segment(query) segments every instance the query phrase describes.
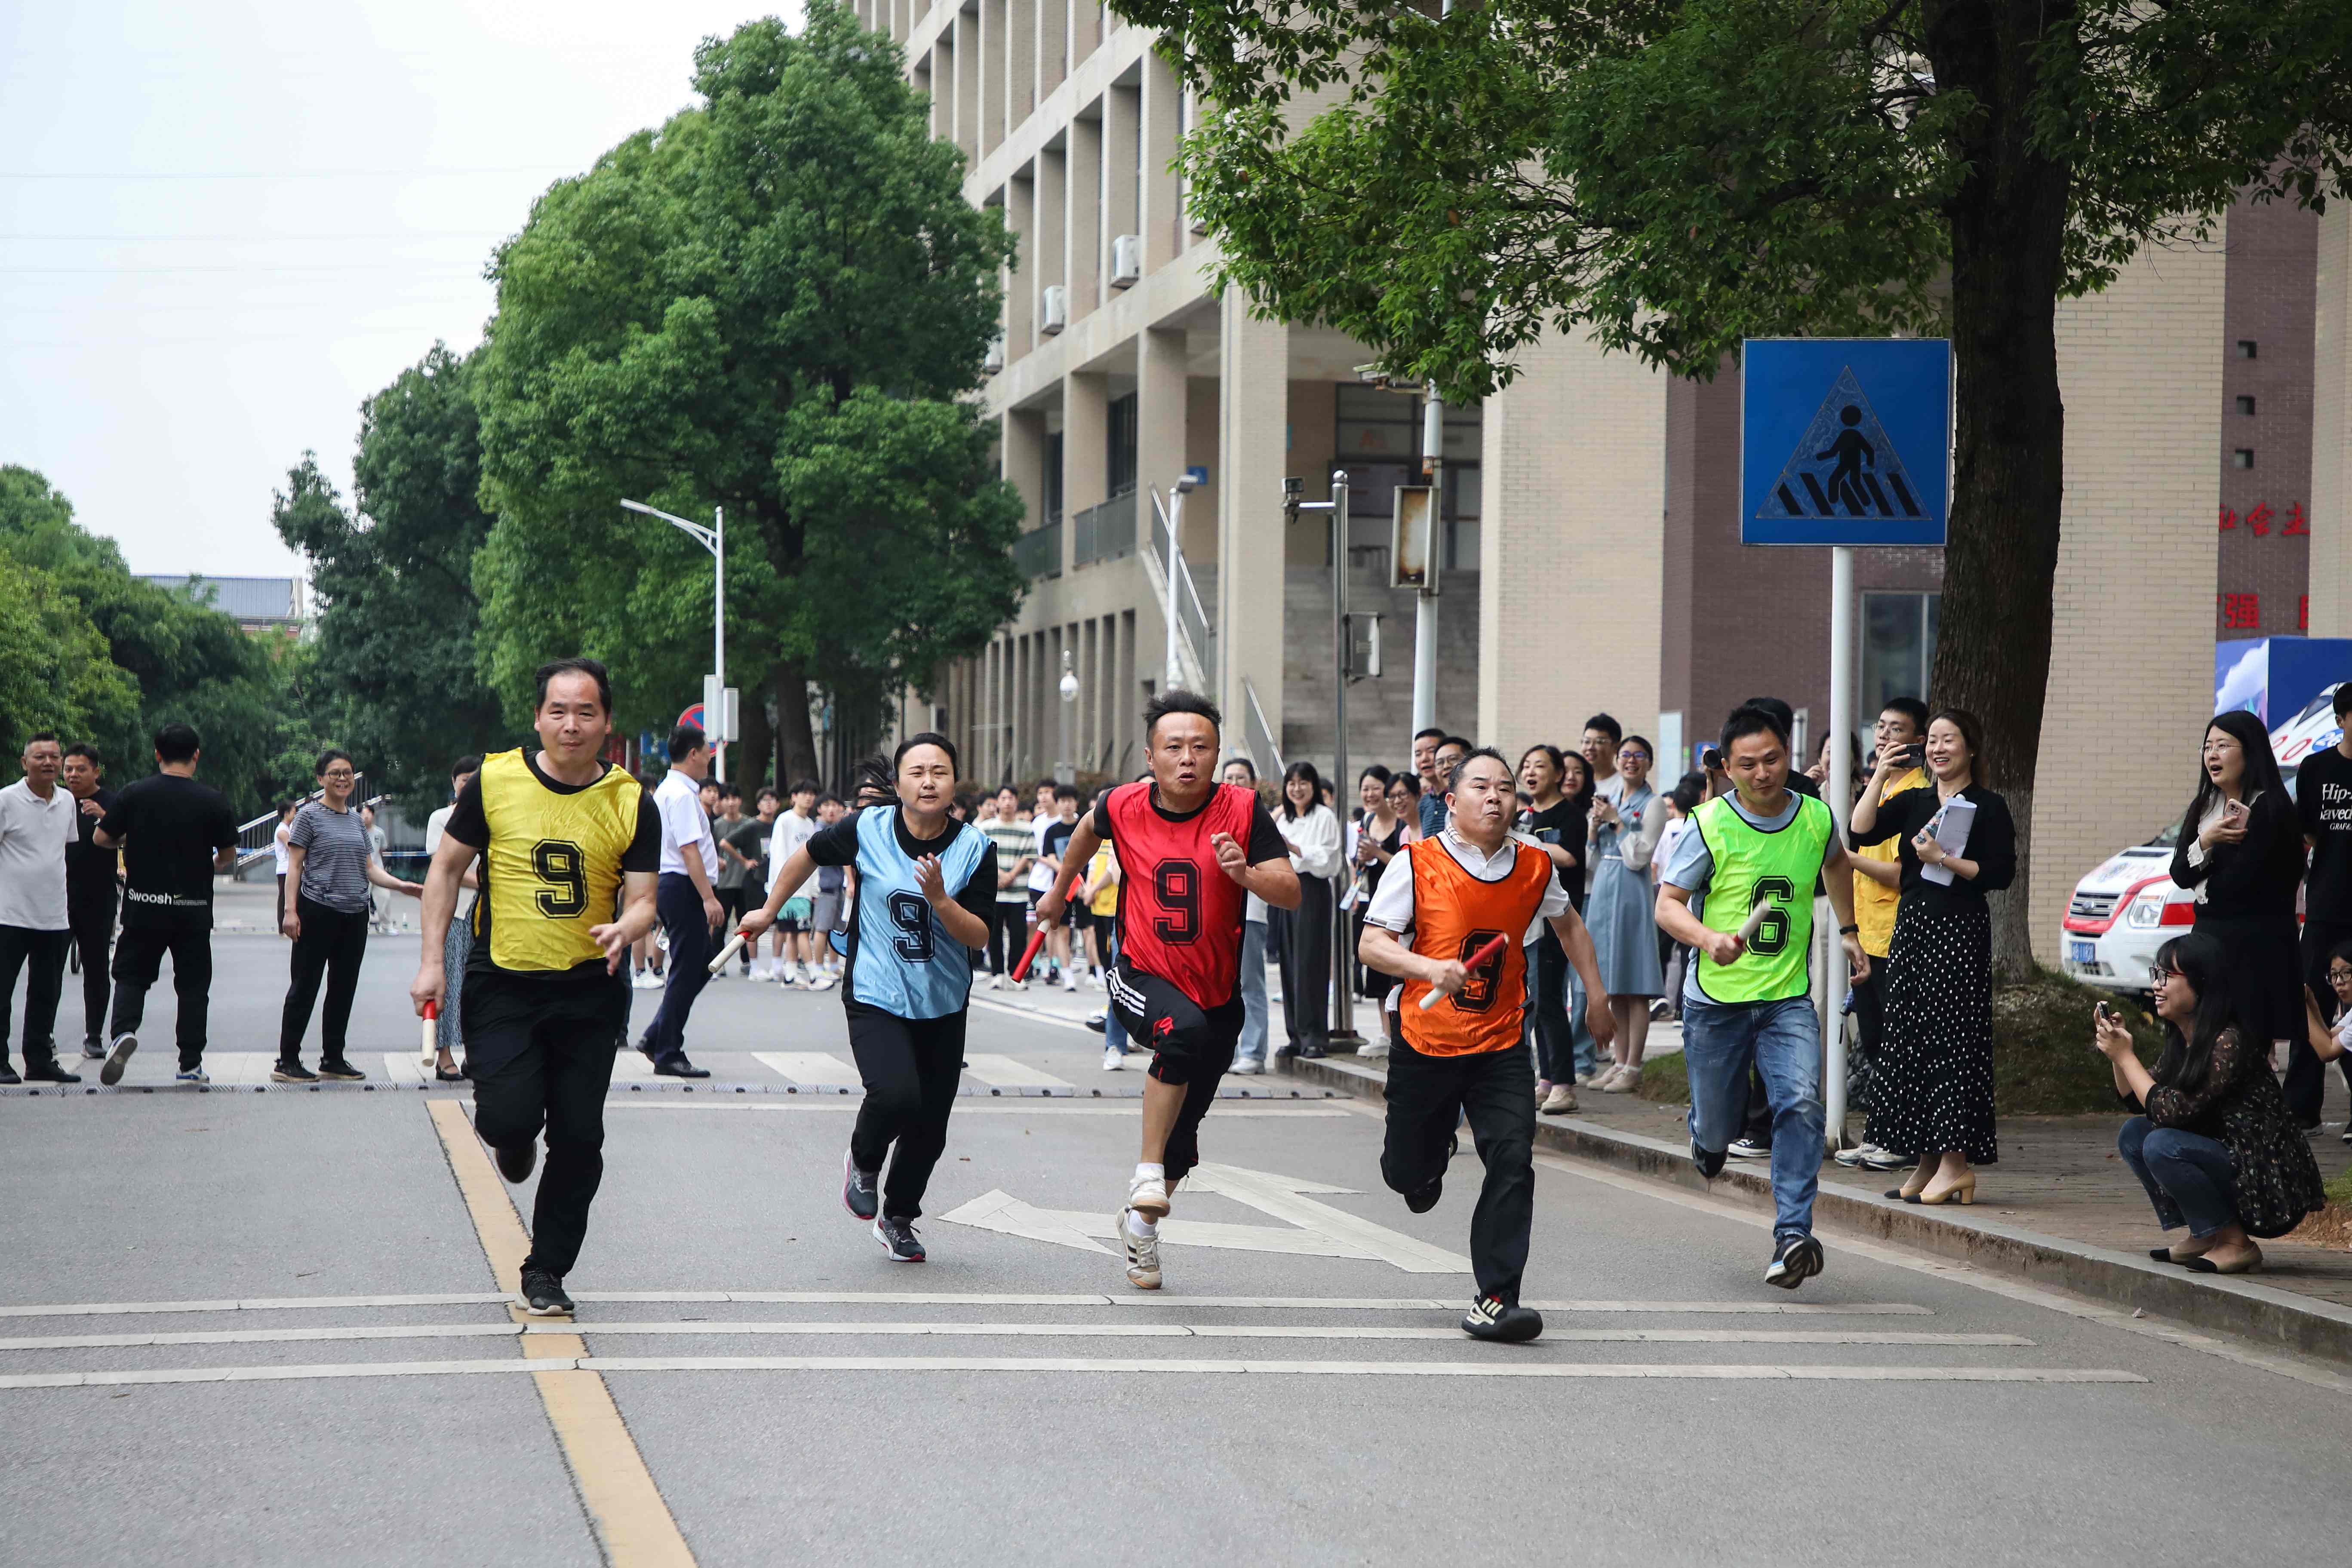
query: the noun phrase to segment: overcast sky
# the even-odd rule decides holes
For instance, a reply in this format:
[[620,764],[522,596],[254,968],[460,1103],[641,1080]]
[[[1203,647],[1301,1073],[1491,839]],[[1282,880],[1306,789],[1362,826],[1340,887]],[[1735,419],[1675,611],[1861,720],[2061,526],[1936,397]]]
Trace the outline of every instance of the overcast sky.
[[308,447],[347,495],[359,404],[441,339],[460,353],[478,342],[493,298],[480,273],[492,246],[521,226],[534,195],[621,139],[688,106],[693,46],[761,14],[798,17],[800,5],[735,0],[212,0],[207,4],[0,1],[0,462],[37,468],[73,500],[83,526],[118,540],[133,571],[278,575],[299,570],[269,525],[270,493]]

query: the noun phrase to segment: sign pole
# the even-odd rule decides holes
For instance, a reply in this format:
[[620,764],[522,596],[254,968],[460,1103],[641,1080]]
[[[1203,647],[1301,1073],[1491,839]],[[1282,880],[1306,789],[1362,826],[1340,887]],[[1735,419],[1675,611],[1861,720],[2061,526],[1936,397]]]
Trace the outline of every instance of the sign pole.
[[1414,642],[1412,721],[1415,732],[1434,726],[1438,625],[1437,581],[1444,515],[1442,470],[1444,404],[1433,388],[1425,405],[1423,441],[1424,479],[1432,488],[1429,523],[1430,536],[1423,580],[1415,595]]
[[723,506],[714,508],[713,552],[714,557],[714,663],[717,690],[717,705],[715,713],[706,710],[706,718],[716,731],[713,746],[713,778],[723,784],[726,780],[726,742],[734,737],[727,733],[725,644]]
[[[1349,479],[1345,470],[1334,470],[1331,480],[1331,539],[1333,560],[1335,661],[1335,741],[1333,792],[1336,812],[1344,813],[1348,797],[1349,755],[1347,721],[1347,691],[1353,660],[1347,593]],[[1332,905],[1332,1001],[1327,1033],[1330,1042],[1353,1044],[1360,1039],[1354,1028],[1349,979],[1352,968],[1346,939],[1351,924],[1349,912],[1339,907],[1336,878]]]
[[[1833,822],[1843,836],[1854,799],[1852,760],[1854,728],[1854,551],[1847,545],[1832,548],[1830,722],[1831,747],[1827,787]],[[1843,943],[1832,939],[1823,963],[1832,1001],[1822,1023],[1826,1047],[1825,1099],[1829,1146],[1832,1152],[1843,1148],[1847,1110],[1847,1052],[1837,975],[1843,969]]]

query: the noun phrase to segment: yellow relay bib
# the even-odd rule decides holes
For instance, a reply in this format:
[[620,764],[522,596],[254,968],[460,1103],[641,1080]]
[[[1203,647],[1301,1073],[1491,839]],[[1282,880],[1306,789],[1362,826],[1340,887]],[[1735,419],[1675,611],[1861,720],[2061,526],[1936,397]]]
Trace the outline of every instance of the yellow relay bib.
[[501,971],[559,973],[604,957],[589,931],[615,918],[624,858],[635,836],[643,785],[620,768],[609,768],[598,781],[572,792],[551,787],[533,772],[520,749],[486,759],[478,776],[488,837],[473,919],[476,943],[486,943],[492,963]]

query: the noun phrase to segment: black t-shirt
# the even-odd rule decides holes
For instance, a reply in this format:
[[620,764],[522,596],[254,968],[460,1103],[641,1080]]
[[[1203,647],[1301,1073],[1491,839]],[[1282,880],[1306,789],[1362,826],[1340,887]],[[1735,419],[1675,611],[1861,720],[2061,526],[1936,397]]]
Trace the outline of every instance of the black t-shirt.
[[2311,922],[2352,926],[2352,761],[2332,747],[2306,757],[2297,771],[2296,799],[2302,832],[2313,844],[2305,886],[2306,920]]
[[1528,830],[1541,842],[1558,845],[1576,857],[1577,866],[1572,871],[1556,872],[1574,908],[1581,914],[1584,904],[1585,880],[1583,869],[1587,853],[1589,807],[1564,796],[1555,806],[1528,813]]
[[81,803],[77,800],[77,839],[66,849],[66,872],[69,895],[78,898],[112,891],[116,877],[117,858],[115,850],[98,847],[92,837],[105,813],[112,810],[118,798],[117,793],[100,785],[90,797],[102,808],[98,816],[81,810]]
[[744,874],[747,879],[762,876],[761,865],[768,838],[775,830],[773,821],[762,821],[755,817],[746,819],[724,834],[725,841],[751,863]]
[[236,843],[237,828],[232,811],[220,793],[187,776],[162,773],[134,782],[118,794],[100,826],[122,847],[126,890],[123,916],[124,926],[209,931],[213,921],[214,856]]
[[[852,812],[812,836],[805,847],[813,862],[820,868],[854,868],[857,860],[859,812]],[[998,858],[993,842],[984,842],[985,853],[963,888],[953,892],[953,901],[986,925],[994,920],[997,904]],[[938,838],[919,839],[909,832],[904,812],[897,806],[872,806],[865,810],[889,810],[898,847],[911,861],[946,850],[966,825],[950,817]]]
[[1059,862],[1076,828],[1076,821],[1064,822],[1057,819],[1048,823],[1042,833],[1042,850],[1044,855]]
[[[606,982],[620,983],[620,973],[608,974],[604,959],[588,959],[568,969],[541,972],[503,969],[492,961],[493,942],[477,939],[467,962],[468,997],[476,978],[494,984],[509,986],[519,995],[540,996],[550,986],[593,987]],[[632,873],[652,874],[658,870],[661,839],[660,820],[651,790],[639,786],[635,821],[629,846],[623,851],[619,868],[624,877]],[[443,831],[450,837],[486,855],[491,838],[479,773],[461,791]],[[540,765],[538,753],[526,748],[522,759],[536,783],[555,795],[569,795],[594,787],[613,770],[609,763],[588,784],[572,784],[551,778]],[[476,917],[478,933],[484,917],[478,902]],[[472,1021],[476,1012],[469,1001],[467,1016]],[[490,891],[486,882],[482,897],[488,899]]]

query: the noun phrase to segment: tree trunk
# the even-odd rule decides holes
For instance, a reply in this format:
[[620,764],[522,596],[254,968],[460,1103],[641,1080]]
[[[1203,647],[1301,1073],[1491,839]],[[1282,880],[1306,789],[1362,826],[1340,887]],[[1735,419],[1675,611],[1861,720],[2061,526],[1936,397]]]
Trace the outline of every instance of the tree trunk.
[[786,781],[821,778],[820,762],[809,717],[808,688],[804,667],[798,660],[780,660],[770,668],[777,711],[775,733],[780,761],[780,778]]
[[737,773],[734,782],[748,798],[756,796],[758,790],[768,784],[775,751],[773,728],[767,713],[766,691],[772,689],[772,667],[744,691],[740,716],[742,732],[736,754],[730,761]]
[[2010,891],[1993,898],[1993,968],[2003,978],[2032,973],[2030,875],[2034,784],[2049,668],[2063,473],[2063,415],[2054,331],[2070,171],[2031,148],[2035,47],[2073,22],[2072,6],[2032,0],[1970,0],[1931,9],[1926,41],[1939,89],[1969,90],[1980,107],[1957,139],[1972,173],[1948,205],[1952,235],[1952,329],[1956,363],[1956,452],[1939,634],[1930,687],[1934,704],[1969,709],[1983,724],[1978,778],[2004,795],[2017,826],[2018,870]]

